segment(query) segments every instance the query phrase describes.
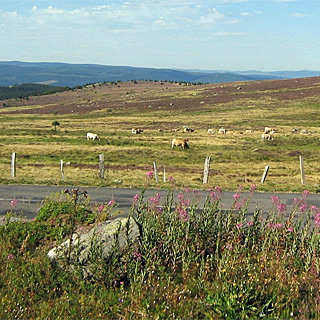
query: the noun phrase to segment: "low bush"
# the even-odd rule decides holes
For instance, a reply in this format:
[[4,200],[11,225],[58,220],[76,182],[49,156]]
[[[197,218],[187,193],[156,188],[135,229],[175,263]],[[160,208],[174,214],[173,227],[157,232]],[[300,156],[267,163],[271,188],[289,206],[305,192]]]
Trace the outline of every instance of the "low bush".
[[[320,315],[319,305],[320,293],[320,255],[319,242],[320,208],[308,204],[308,192],[306,191],[293,201],[293,205],[289,208],[276,197],[272,197],[273,208],[266,217],[257,209],[253,215],[248,214],[247,207],[251,197],[244,198],[241,191],[233,195],[233,207],[229,210],[224,210],[220,203],[222,190],[217,186],[207,198],[203,208],[199,208],[200,195],[197,191],[185,190],[175,198],[169,189],[166,199],[160,199],[159,193],[146,200],[143,192],[134,197],[130,215],[141,227],[139,247],[129,246],[123,255],[115,249],[109,259],[101,259],[99,242],[91,249],[95,273],[90,282],[84,279],[81,272],[83,265],[75,265],[71,268],[62,268],[54,263],[49,263],[46,253],[56,242],[49,242],[57,238],[48,236],[48,219],[60,217],[58,210],[48,210],[34,221],[26,223],[7,219],[0,228],[0,289],[1,301],[0,318],[48,319],[216,319],[317,319]],[[71,215],[78,217],[83,207],[78,205],[83,194],[77,190],[76,195],[72,192],[68,193],[71,198],[70,202],[77,205],[71,208]],[[95,213],[108,212],[107,219],[115,203],[113,199],[106,205],[101,205]],[[71,228],[64,236],[70,236]]]

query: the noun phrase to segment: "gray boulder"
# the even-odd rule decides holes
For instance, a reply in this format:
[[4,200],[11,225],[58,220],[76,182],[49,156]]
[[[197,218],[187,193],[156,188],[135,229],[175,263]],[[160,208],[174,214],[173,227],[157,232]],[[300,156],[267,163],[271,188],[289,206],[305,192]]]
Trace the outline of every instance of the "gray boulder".
[[113,220],[109,220],[98,224],[92,228],[89,232],[81,234],[77,233],[73,233],[71,241],[69,239],[60,245],[54,248],[48,252],[48,256],[51,261],[66,263],[71,266],[76,264],[82,266],[86,275],[90,275],[90,267],[93,259],[108,259],[115,249],[119,254],[129,247],[127,246],[137,245],[140,233],[138,224],[131,218],[120,217]]

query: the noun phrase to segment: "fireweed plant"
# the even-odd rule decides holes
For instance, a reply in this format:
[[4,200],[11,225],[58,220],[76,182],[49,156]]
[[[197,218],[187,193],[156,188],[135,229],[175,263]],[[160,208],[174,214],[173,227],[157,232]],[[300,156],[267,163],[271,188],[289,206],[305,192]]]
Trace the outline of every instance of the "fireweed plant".
[[[103,218],[108,220],[117,204],[115,199],[85,211],[79,199],[85,193],[71,193],[71,210],[69,214],[75,216],[71,227],[64,233],[56,209],[53,216],[45,215],[46,219],[36,219],[28,222],[12,219],[17,202],[13,200],[10,211],[0,227],[0,319],[216,319],[318,319],[320,315],[320,247],[320,208],[308,204],[309,191],[304,191],[289,208],[276,197],[270,199],[273,206],[267,216],[263,216],[259,209],[249,216],[247,208],[255,189],[253,184],[248,197],[244,197],[242,185],[233,196],[232,209],[225,209],[221,202],[223,191],[219,186],[212,189],[202,208],[198,207],[201,196],[198,191],[186,189],[174,196],[174,179],[171,178],[172,186],[163,200],[158,193],[147,199],[143,191],[133,197],[129,218],[138,222],[140,233],[138,246],[128,243],[126,253],[120,254],[115,250],[108,261],[96,254],[94,282],[81,277],[81,264],[66,269],[49,262],[47,255],[48,250],[70,236],[70,230],[74,230],[78,221],[84,225],[83,214],[90,218],[89,223],[101,223]],[[98,216],[97,220],[91,221],[93,212]],[[146,179],[146,186],[152,175],[150,171]],[[99,243],[94,243],[97,254]]]

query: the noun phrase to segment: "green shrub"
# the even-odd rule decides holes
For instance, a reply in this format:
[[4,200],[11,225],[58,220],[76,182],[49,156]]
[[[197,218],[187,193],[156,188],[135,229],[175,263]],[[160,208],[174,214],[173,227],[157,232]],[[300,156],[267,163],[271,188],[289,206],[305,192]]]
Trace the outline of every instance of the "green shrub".
[[96,213],[89,209],[89,204],[84,197],[84,199],[79,198],[84,194],[79,195],[69,194],[65,192],[55,196],[51,198],[46,199],[44,203],[37,213],[36,219],[39,221],[44,221],[53,220],[57,218],[63,218],[67,215],[72,215],[75,220],[82,223],[93,223],[96,217]]

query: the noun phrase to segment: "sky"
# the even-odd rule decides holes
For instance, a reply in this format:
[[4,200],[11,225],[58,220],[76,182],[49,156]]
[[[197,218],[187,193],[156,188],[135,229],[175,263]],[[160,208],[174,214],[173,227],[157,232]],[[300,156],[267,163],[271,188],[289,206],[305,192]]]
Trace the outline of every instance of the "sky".
[[53,62],[158,68],[243,71],[252,70],[268,71],[299,70],[320,70],[320,0],[129,0],[125,1],[121,0],[7,0],[0,3],[0,61]]

